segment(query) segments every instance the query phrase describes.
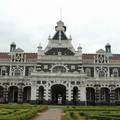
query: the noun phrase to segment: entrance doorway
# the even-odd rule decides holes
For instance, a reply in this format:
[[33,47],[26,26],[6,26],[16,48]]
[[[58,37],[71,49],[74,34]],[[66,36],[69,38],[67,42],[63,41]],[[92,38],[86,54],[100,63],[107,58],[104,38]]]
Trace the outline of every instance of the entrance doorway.
[[31,96],[31,87],[30,86],[26,86],[25,88],[24,86],[23,93],[23,102],[28,103],[30,102]]
[[57,85],[53,85],[51,88],[51,94],[52,104],[65,104],[66,100],[66,87],[65,86],[60,84],[55,84]]
[[77,104],[78,100],[78,87],[74,87],[73,90],[73,104]]
[[8,98],[9,102],[16,103],[18,100],[18,88],[15,86],[10,86],[8,90]]

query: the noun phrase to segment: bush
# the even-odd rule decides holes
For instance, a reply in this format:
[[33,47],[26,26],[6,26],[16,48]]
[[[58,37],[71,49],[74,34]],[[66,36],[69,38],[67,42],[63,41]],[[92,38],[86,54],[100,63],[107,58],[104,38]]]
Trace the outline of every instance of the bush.
[[47,106],[42,106],[28,105],[0,105],[0,120],[27,120],[33,117],[38,113],[36,112],[41,112],[47,109]]

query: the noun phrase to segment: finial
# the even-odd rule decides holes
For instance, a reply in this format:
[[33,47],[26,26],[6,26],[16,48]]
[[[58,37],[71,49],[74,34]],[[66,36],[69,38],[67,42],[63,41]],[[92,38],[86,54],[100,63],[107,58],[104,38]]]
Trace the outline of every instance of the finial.
[[12,45],[16,45],[14,41],[10,44]]
[[40,41],[38,48],[40,51],[42,48],[41,43]]
[[60,19],[62,22],[62,8],[60,8]]
[[82,50],[82,48],[79,42],[78,50]]
[[50,33],[48,38],[50,41],[51,37],[51,36]]
[[70,33],[69,39],[72,40],[72,37]]

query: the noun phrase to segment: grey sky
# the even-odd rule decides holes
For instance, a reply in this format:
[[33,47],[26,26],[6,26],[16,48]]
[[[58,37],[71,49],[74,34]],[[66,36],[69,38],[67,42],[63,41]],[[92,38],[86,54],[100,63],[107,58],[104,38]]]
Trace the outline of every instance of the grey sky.
[[36,52],[38,44],[41,42],[41,43],[44,49],[47,44],[48,41],[47,41],[49,34],[52,36],[55,34],[54,27],[55,26],[57,21],[60,20],[60,8],[62,8],[62,19],[65,24],[67,27],[67,35],[72,35],[72,41],[75,48],[77,48],[77,47],[80,42],[81,46],[82,44],[83,52],[95,53],[98,49],[102,48],[104,49],[105,44],[109,42],[111,44],[113,53],[120,53],[120,17],[120,4],[119,0],[0,0],[0,51],[9,51],[9,47],[10,43],[14,41],[17,45],[17,47],[19,47],[23,49],[27,52]]

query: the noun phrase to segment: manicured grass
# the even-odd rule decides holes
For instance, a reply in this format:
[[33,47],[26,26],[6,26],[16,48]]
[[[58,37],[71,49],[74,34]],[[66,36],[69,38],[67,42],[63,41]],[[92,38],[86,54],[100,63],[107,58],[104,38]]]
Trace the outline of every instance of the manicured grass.
[[0,107],[0,120],[28,120],[33,117],[38,113],[36,112],[41,112],[47,109],[47,106],[32,105],[25,104],[21,105],[13,104],[9,105],[9,104],[4,105],[6,104],[1,104]]
[[87,120],[120,120],[120,106],[66,106],[64,109],[64,110],[66,114],[66,120],[81,120],[84,115],[85,117],[89,119]]

